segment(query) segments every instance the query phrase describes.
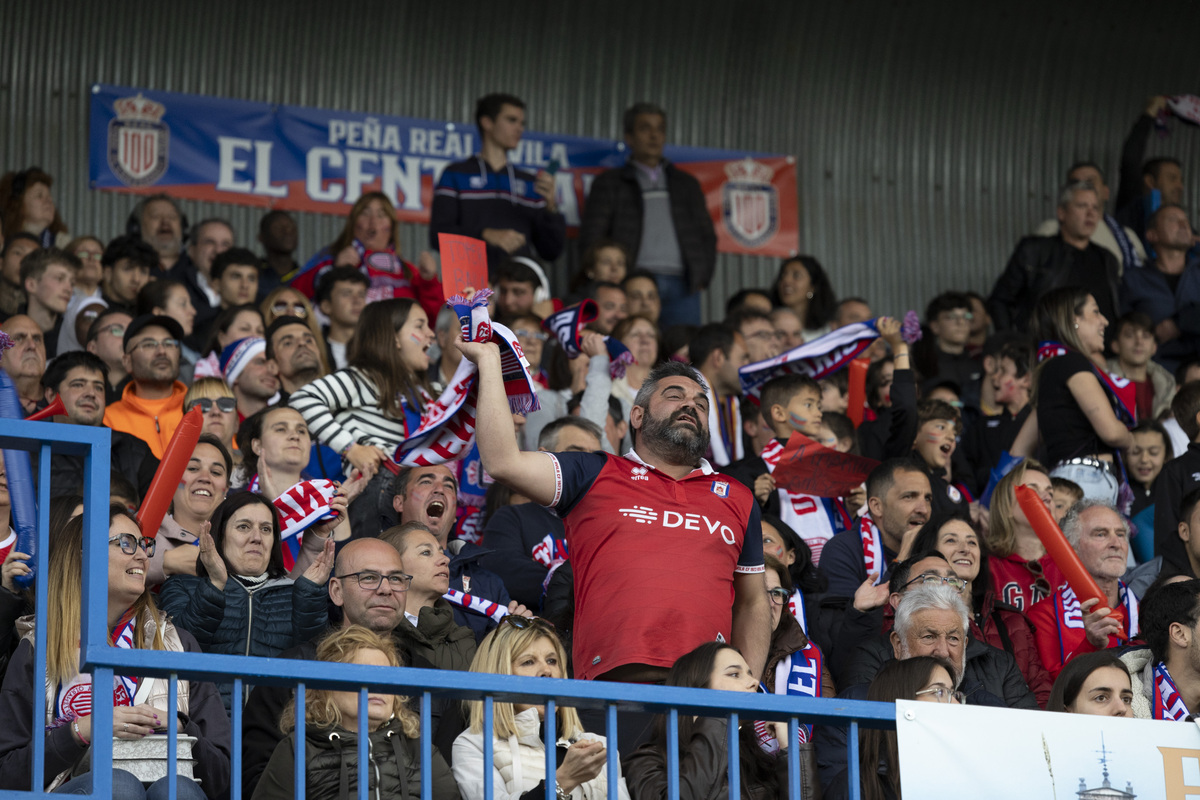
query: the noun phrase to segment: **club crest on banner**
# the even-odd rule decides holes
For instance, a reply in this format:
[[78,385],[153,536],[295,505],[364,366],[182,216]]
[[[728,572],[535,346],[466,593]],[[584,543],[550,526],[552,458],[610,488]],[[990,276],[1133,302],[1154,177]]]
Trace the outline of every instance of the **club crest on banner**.
[[739,161],[733,161],[725,165],[724,170],[728,179],[722,186],[722,204],[725,227],[731,236],[741,245],[748,248],[757,248],[766,244],[777,233],[779,222],[779,199],[777,189],[772,185],[773,169],[748,157]]
[[113,105],[118,117],[109,122],[107,146],[108,163],[114,175],[129,187],[140,187],[154,184],[167,172],[170,129],[162,120],[166,110],[164,105],[140,95],[118,99]]

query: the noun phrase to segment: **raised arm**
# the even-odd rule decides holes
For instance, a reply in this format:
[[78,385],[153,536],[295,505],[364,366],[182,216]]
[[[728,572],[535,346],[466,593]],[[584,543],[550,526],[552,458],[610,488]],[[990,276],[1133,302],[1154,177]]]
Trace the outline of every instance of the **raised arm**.
[[520,451],[513,426],[511,413],[503,384],[499,349],[496,344],[457,341],[456,345],[466,358],[477,365],[479,372],[479,382],[477,406],[477,441],[484,469],[497,481],[543,505],[551,505],[556,499],[561,481],[555,460],[544,453]]

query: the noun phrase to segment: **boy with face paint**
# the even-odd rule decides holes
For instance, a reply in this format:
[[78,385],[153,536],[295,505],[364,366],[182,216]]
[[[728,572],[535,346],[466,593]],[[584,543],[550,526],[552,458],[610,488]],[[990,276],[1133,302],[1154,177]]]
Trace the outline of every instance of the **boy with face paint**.
[[774,435],[759,455],[746,458],[732,464],[725,471],[752,489],[763,511],[777,516],[799,533],[811,550],[814,565],[818,564],[824,544],[836,534],[850,527],[852,519],[846,508],[842,498],[826,498],[792,492],[776,486],[772,473],[792,434],[797,432],[815,441],[822,438],[821,386],[813,379],[799,375],[784,375],[767,382],[762,389],[760,406],[763,419]]

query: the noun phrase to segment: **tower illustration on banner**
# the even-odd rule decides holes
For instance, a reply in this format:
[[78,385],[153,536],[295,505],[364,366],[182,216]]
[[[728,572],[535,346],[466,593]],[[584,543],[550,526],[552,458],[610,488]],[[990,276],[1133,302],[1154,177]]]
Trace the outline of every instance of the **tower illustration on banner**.
[[1081,777],[1079,789],[1077,793],[1078,800],[1133,800],[1136,796],[1133,791],[1131,782],[1127,782],[1126,787],[1124,791],[1112,787],[1109,778],[1109,773],[1107,763],[1109,753],[1106,749],[1102,733],[1101,738],[1101,745],[1099,762],[1102,767],[1103,782],[1099,787],[1087,788],[1085,779]]

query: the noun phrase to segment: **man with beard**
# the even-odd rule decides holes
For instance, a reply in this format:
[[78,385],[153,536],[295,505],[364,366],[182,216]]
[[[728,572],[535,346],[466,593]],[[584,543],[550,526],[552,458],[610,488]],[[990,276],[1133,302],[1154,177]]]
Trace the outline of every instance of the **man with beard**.
[[604,453],[549,453],[520,451],[514,434],[498,348],[492,344],[458,342],[457,347],[479,368],[478,441],[483,466],[496,481],[556,511],[563,518],[575,582],[574,670],[577,678],[660,683],[676,659],[704,642],[720,638],[738,647],[757,676],[763,672],[772,628],[764,574],[760,512],[749,488],[716,473],[703,456],[709,444],[707,388],[699,372],[687,365],[672,361],[652,369],[636,396],[630,417],[635,447],[624,458]]
[[167,316],[142,315],[136,318],[126,327],[123,339],[123,364],[130,376],[120,400],[109,406],[104,415],[104,425],[134,435],[147,443],[155,457],[160,459],[183,416],[183,400],[188,387],[178,380],[182,329],[178,322]]
[[[72,351],[59,356],[50,363],[42,379],[45,403],[52,403],[56,397],[62,397],[67,414],[54,416],[55,422],[97,427],[102,426],[106,408],[107,366],[97,355],[83,351]],[[159,463],[146,443],[133,435],[113,430],[111,436],[112,468],[121,474],[137,489],[139,496],[144,497],[157,470]],[[84,456],[54,453],[51,463],[51,497],[77,493],[84,484]],[[36,475],[38,452],[32,454]]]
[[222,352],[219,362],[225,382],[232,389],[237,402],[237,409],[240,422],[262,410],[277,400],[279,384],[274,363],[267,358],[265,340],[257,337],[247,337],[228,344]]
[[44,406],[41,389],[41,381],[47,362],[43,332],[35,321],[28,316],[21,314],[9,318],[0,325],[0,330],[9,336],[13,346],[0,354],[0,369],[4,370],[14,383],[25,417]]
[[316,338],[305,322],[297,317],[285,316],[275,319],[267,329],[265,355],[268,362],[273,362],[280,384],[283,402],[292,393],[316,379],[323,376]]

